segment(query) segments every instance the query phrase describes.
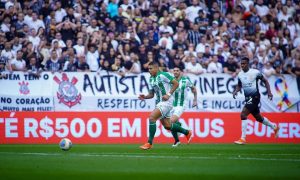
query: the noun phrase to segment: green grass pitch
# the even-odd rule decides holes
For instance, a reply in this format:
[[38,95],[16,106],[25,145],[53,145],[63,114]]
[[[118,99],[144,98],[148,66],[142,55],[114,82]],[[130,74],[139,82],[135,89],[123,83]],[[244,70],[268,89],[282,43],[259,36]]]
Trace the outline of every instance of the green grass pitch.
[[73,180],[102,179],[149,179],[153,180],[164,179],[178,179],[182,180],[191,179],[250,179],[254,180],[261,179],[300,179],[300,144],[249,144],[245,145],[223,144],[200,144],[182,145],[177,148],[171,148],[171,145],[165,144],[155,144],[153,149],[145,151],[138,149],[139,145],[74,145],[70,151],[65,152],[59,149],[58,145],[0,145],[0,180],[19,179],[31,179],[48,180],[69,179]]

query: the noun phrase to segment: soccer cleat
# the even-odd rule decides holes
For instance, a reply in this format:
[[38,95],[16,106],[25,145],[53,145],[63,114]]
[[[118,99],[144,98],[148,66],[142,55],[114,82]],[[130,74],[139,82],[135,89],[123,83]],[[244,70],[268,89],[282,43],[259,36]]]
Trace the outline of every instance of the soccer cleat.
[[176,147],[180,145],[181,144],[180,141],[175,141],[173,145],[172,146],[172,147]]
[[233,142],[236,144],[242,145],[246,144],[246,140],[242,138],[241,138],[238,140]]
[[278,125],[274,130],[275,136],[276,139],[278,136],[278,135],[280,128]]
[[149,143],[145,143],[144,145],[140,146],[141,149],[146,150],[153,148],[151,147],[153,146]]
[[186,134],[187,144],[189,144],[192,138],[192,131],[190,129],[187,135]]

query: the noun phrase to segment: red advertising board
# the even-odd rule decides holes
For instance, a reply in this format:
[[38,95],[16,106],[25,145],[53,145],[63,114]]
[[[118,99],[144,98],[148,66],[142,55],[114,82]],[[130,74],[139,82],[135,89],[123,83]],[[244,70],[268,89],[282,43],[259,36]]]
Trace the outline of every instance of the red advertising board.
[[[58,143],[62,137],[66,137],[70,138],[74,144],[88,144],[143,143],[147,141],[148,131],[148,112],[52,112],[1,112],[0,117],[0,144],[16,144],[20,143],[27,144],[48,144]],[[192,143],[231,143],[239,138],[241,133],[240,113],[193,113],[185,112],[180,120],[183,126],[193,130],[193,136]],[[281,127],[278,138],[274,138],[274,133],[272,129],[254,121],[252,116],[247,129],[247,139],[248,143],[300,143],[300,113],[265,113],[264,116],[276,123]],[[154,143],[172,143],[173,141],[171,133],[163,128],[159,122],[157,122],[156,138],[154,139]],[[182,143],[186,140],[182,136]]]

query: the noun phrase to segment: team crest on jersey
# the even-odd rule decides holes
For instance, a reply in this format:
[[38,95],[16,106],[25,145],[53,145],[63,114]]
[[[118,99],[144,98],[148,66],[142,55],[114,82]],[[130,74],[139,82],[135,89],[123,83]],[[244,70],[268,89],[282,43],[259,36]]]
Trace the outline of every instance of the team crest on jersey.
[[68,77],[64,72],[62,75],[62,80],[61,80],[56,76],[54,76],[54,81],[58,83],[59,85],[58,91],[57,94],[57,98],[59,99],[59,103],[62,103],[66,105],[70,108],[73,106],[74,106],[79,103],[80,103],[81,98],[81,94],[80,94],[75,86],[78,80],[77,78],[73,77],[71,81],[70,81]]
[[21,95],[22,94],[26,95],[30,93],[30,91],[28,87],[29,83],[27,82],[22,81],[22,82],[17,83],[20,85],[19,91]]

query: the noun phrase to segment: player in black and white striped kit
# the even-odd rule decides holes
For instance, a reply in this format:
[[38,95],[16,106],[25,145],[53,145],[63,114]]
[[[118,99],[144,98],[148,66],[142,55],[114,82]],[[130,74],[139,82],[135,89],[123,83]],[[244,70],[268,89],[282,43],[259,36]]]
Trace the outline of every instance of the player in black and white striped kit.
[[272,100],[273,96],[271,92],[269,83],[261,73],[257,69],[253,69],[249,68],[249,58],[245,57],[241,59],[241,67],[242,71],[238,73],[238,84],[235,89],[233,93],[233,98],[235,99],[238,92],[243,88],[244,93],[245,97],[245,103],[246,103],[241,113],[242,127],[242,134],[240,139],[234,142],[236,144],[246,144],[246,140],[247,118],[250,113],[255,117],[256,121],[257,121],[272,128],[274,130],[275,136],[276,137],[278,136],[279,128],[278,126],[270,121],[265,117],[263,117],[260,113],[259,105],[260,101],[260,95],[258,85],[258,80],[260,80],[266,85],[268,96],[269,99]]

